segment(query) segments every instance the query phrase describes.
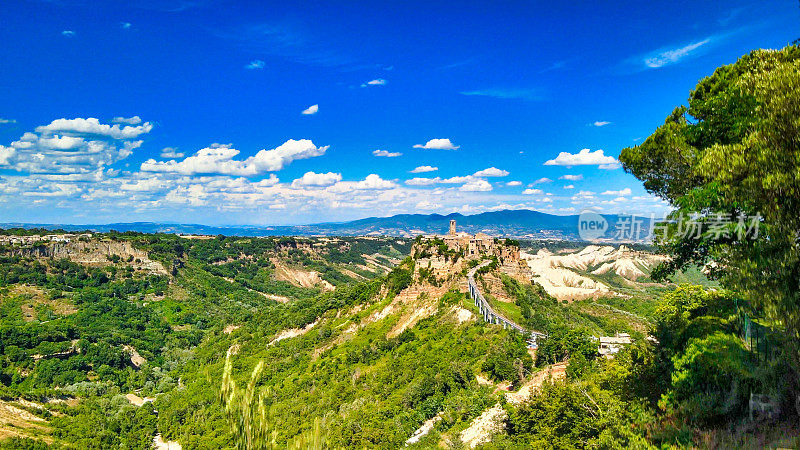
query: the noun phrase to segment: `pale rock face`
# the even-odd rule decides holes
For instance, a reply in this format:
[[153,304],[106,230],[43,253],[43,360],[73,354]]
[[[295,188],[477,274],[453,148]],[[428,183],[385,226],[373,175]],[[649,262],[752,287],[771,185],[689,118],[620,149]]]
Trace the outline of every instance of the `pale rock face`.
[[627,279],[634,280],[647,275],[639,268],[634,260],[630,259],[622,259],[612,262],[608,262],[603,264],[597,269],[591,272],[592,274],[601,275],[609,272],[613,272]]
[[557,299],[570,300],[595,297],[613,293],[609,286],[578,273],[590,271],[594,275],[602,275],[612,272],[630,281],[646,276],[648,271],[657,263],[666,260],[666,257],[632,250],[623,245],[616,249],[610,246],[589,245],[577,252],[559,253],[555,254],[545,249],[541,249],[534,255],[523,252],[520,257],[526,261],[533,273],[533,280],[543,286],[548,293]]
[[163,274],[168,273],[159,261],[150,260],[146,251],[134,248],[130,242],[124,241],[102,240],[91,240],[87,242],[82,242],[78,240],[48,242],[45,246],[17,250],[24,256],[51,258],[66,258],[76,263],[91,266],[102,266],[109,265],[109,256],[116,256],[132,266],[152,273]]
[[272,261],[275,266],[275,277],[279,280],[288,282],[296,286],[303,287],[319,287],[325,291],[330,291],[334,289],[333,285],[327,281],[321,278],[318,272],[311,270],[306,270],[289,267],[279,260],[273,257]]

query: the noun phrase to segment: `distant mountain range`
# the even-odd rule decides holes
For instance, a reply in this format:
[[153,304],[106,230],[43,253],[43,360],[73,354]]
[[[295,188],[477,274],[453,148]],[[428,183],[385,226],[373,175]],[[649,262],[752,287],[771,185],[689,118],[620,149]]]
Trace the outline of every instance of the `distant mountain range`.
[[[502,210],[471,215],[454,214],[442,215],[404,214],[387,217],[373,217],[345,222],[333,222],[304,225],[278,226],[211,226],[196,224],[180,224],[147,222],[115,223],[100,225],[80,225],[9,223],[0,224],[2,228],[20,227],[31,228],[62,229],[68,231],[79,231],[86,230],[100,232],[115,230],[120,232],[131,231],[147,233],[165,233],[213,235],[268,236],[350,236],[377,235],[409,237],[420,234],[447,234],[451,218],[456,220],[458,230],[472,233],[483,232],[492,236],[534,239],[552,239],[581,240],[579,229],[579,215],[558,216],[531,210]],[[630,216],[602,215],[607,222],[606,231],[602,238],[617,241],[642,239],[619,238],[617,230],[629,228]],[[644,235],[649,228],[650,221],[644,218],[635,217]]]

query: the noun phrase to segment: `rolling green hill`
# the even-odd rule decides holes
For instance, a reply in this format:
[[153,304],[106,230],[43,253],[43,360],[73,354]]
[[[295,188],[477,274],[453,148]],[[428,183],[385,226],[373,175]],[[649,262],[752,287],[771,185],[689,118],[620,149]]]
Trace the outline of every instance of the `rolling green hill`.
[[[568,302],[553,298],[542,286],[506,274],[508,264],[492,264],[481,270],[477,280],[496,310],[526,327],[548,334],[536,350],[527,348],[525,336],[484,322],[466,291],[461,258],[450,254],[441,279],[411,256],[413,242],[396,238],[263,238],[241,237],[187,238],[164,234],[116,233],[49,239],[10,240],[8,233],[0,251],[0,448],[150,448],[155,438],[187,448],[458,448],[467,444],[487,448],[526,448],[538,441],[558,446],[617,447],[660,445],[675,439],[693,440],[673,429],[652,394],[662,391],[680,400],[680,390],[667,390],[671,370],[660,369],[666,361],[682,357],[686,338],[660,350],[644,337],[650,333],[671,344],[664,329],[673,330],[673,305],[718,304],[725,296],[691,288],[657,285],[648,280],[646,289],[615,296]],[[698,336],[716,336],[715,330],[730,330],[736,320],[729,307],[704,307],[677,316],[692,323],[680,325]],[[625,331],[632,333],[635,342],[613,359],[598,358],[596,337]],[[620,289],[631,284],[608,274],[596,278]],[[417,255],[430,263],[442,249],[435,246]],[[754,383],[754,377],[742,374],[741,383]]]

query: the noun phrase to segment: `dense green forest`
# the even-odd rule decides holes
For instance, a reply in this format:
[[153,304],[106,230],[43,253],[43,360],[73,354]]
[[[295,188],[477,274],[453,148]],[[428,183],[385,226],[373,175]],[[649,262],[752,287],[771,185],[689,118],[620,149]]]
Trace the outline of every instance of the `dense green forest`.
[[[46,436],[46,441],[81,448],[105,448],[122,445],[127,448],[149,448],[157,423],[152,402],[138,408],[130,404],[123,394],[135,392],[138,396],[156,398],[160,404],[162,394],[183,390],[183,373],[190,373],[201,348],[231,324],[261,324],[261,333],[272,333],[283,328],[304,325],[330,309],[363,297],[345,290],[330,291],[321,282],[345,286],[353,284],[373,293],[376,285],[367,281],[382,276],[409,251],[410,242],[394,239],[348,238],[344,239],[244,238],[221,237],[191,240],[172,235],[152,235],[111,232],[80,241],[130,243],[164,268],[158,272],[138,268],[133,256],[104,255],[98,263],[81,264],[64,257],[35,257],[37,248],[46,248],[45,241],[23,246],[0,245],[0,398],[7,400],[24,398],[48,405],[45,409],[29,406],[32,412],[48,417],[53,430],[33,428],[23,434]],[[275,277],[276,263],[287,270],[318,274],[318,285],[303,287]],[[3,230],[5,236],[36,236],[40,230]],[[146,362],[133,364],[132,350]],[[292,302],[285,306],[274,299],[283,297]],[[227,426],[219,426],[215,433],[226,434]],[[0,445],[17,445],[12,441],[0,441]],[[165,434],[173,429],[164,422]],[[82,399],[76,404],[69,400]]]
[[[5,230],[0,248],[0,448],[151,448],[155,435],[186,448],[463,448],[469,432],[486,412],[496,411],[501,425],[470,446],[481,448],[726,448],[797,447],[800,388],[800,238],[800,49],[792,46],[778,51],[755,51],[698,82],[686,106],[679,106],[643,144],[622,151],[620,162],[651,191],[675,207],[652,247],[636,247],[670,256],[642,280],[627,281],[612,273],[594,276],[615,289],[614,293],[589,299],[557,300],[540,285],[518,278],[495,258],[476,275],[483,289],[495,278],[506,301],[490,298],[493,306],[526,328],[546,334],[533,349],[521,333],[484,322],[465,288],[464,274],[476,264],[438,240],[414,254],[411,240],[392,238],[300,238],[184,237],[166,234],[107,233],[74,239],[71,254],[45,240],[21,243],[9,239],[44,234],[43,230]],[[417,267],[417,260],[438,253],[445,264],[463,264],[449,280],[436,279],[430,266]],[[625,332],[633,339],[610,358],[598,354],[598,338]],[[497,245],[557,251],[576,247],[576,243],[497,241]],[[537,381],[531,397],[518,401],[509,395]],[[741,217],[758,217],[756,224],[741,229]],[[697,233],[680,233],[690,216]],[[563,379],[552,376],[553,367],[565,367]]]

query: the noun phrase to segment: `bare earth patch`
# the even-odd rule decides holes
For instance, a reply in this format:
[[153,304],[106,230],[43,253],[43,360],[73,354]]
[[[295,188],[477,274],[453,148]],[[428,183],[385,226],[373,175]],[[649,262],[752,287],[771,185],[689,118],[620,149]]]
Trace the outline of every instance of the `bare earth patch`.
[[[15,406],[9,402],[0,400],[0,440],[13,437],[31,437],[38,434],[48,433],[49,429],[45,420],[19,407]],[[52,442],[51,438],[43,435],[42,440],[48,443]]]
[[488,442],[493,435],[501,431],[504,427],[504,420],[507,416],[506,412],[499,403],[485,411],[471,422],[470,426],[461,432],[460,437],[462,442],[472,448]]
[[428,434],[434,427],[436,423],[441,419],[441,411],[440,413],[424,422],[412,435],[405,443],[408,445],[417,443],[422,438]]
[[526,260],[533,273],[532,280],[539,284],[552,296],[560,300],[570,300],[590,298],[610,293],[610,288],[606,285],[581,275],[567,267],[562,266],[562,256],[550,253],[546,249],[542,249],[536,255],[522,254],[522,258]]
[[453,306],[453,310],[455,317],[459,324],[469,321],[474,320],[475,316],[472,312],[466,309],[459,306]]
[[393,310],[402,310],[401,315],[396,325],[387,333],[387,337],[396,337],[405,330],[412,327],[421,320],[434,314],[438,308],[438,304],[439,300],[448,289],[446,286],[440,287],[425,285],[412,285],[400,292],[394,300],[387,308],[392,307]]
[[567,300],[593,298],[613,292],[608,286],[576,272],[581,271],[586,272],[591,270],[591,274],[600,276],[612,272],[630,282],[635,282],[640,278],[645,277],[651,268],[658,263],[667,260],[665,256],[632,250],[623,245],[618,247],[590,245],[579,251],[552,253],[545,249],[541,249],[534,255],[523,252],[520,256],[527,262],[533,273],[533,280],[542,285],[549,294],[560,300]]
[[533,375],[533,377],[522,385],[518,391],[514,392],[509,392],[505,394],[508,401],[513,404],[519,404],[525,401],[538,389],[542,386],[546,380],[559,381],[565,380],[566,376],[565,372],[568,362],[564,362],[551,365]]
[[130,242],[109,240],[93,240],[86,242],[79,241],[63,242],[52,242],[47,244],[44,249],[34,256],[50,258],[66,258],[76,263],[93,267],[99,267],[111,264],[109,257],[118,257],[123,262],[138,269],[152,273],[167,275],[168,273],[161,263],[150,259],[146,251],[134,248]]
[[273,294],[260,293],[259,291],[260,294],[269,299],[276,301],[280,303],[287,303],[291,300],[287,297]]
[[231,324],[226,326],[223,331],[224,334],[229,334],[238,329],[242,327],[239,325],[235,325]]
[[294,328],[281,331],[268,345],[272,345],[282,340],[299,336],[304,334],[311,330],[319,321],[319,319],[312,323],[308,324],[303,328]]
[[516,301],[509,297],[505,289],[501,278],[497,275],[493,273],[488,273],[481,276],[481,280],[479,284],[483,294],[489,294],[497,300],[497,301],[505,303],[513,303]]
[[333,285],[320,277],[318,272],[310,270],[304,270],[290,267],[275,259],[271,260],[275,266],[275,270],[274,275],[277,280],[282,281],[286,281],[296,286],[308,288],[319,287],[326,291],[334,290]]
[[162,436],[158,433],[153,440],[153,447],[157,450],[182,450],[182,446],[176,441],[164,441]]
[[492,381],[480,374],[476,374],[476,381],[481,385],[491,385],[495,384]]
[[129,345],[122,346],[125,351],[127,351],[131,356],[130,361],[137,369],[147,362],[145,358],[140,355],[136,350],[136,349]]
[[132,404],[138,407],[140,407],[147,403],[155,401],[155,398],[149,397],[140,397],[132,393],[128,393],[130,394],[126,394],[126,399]]

